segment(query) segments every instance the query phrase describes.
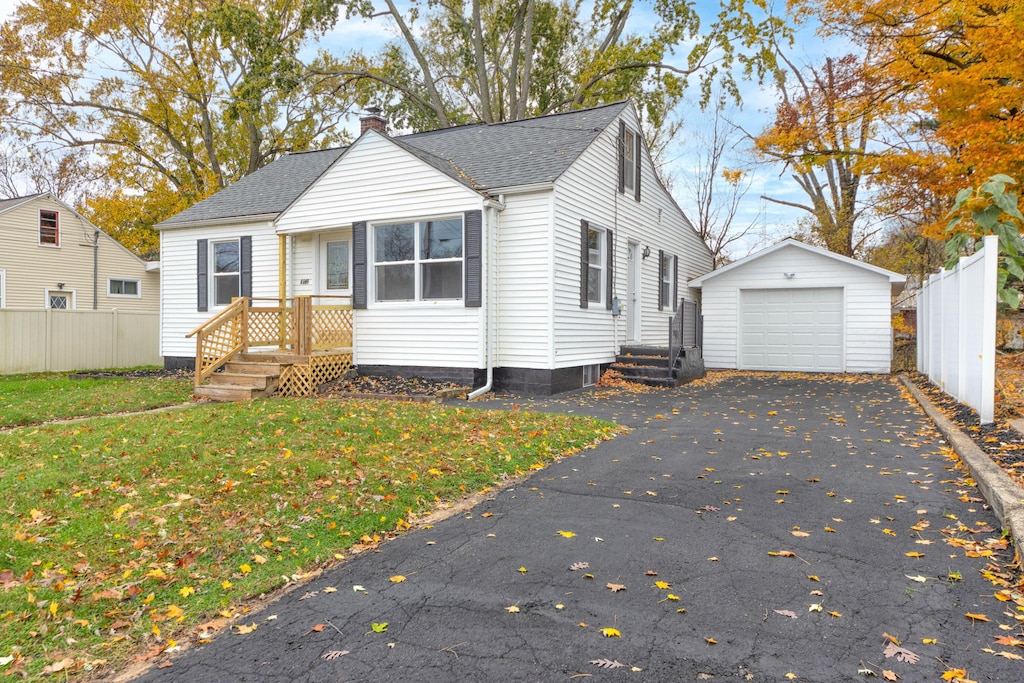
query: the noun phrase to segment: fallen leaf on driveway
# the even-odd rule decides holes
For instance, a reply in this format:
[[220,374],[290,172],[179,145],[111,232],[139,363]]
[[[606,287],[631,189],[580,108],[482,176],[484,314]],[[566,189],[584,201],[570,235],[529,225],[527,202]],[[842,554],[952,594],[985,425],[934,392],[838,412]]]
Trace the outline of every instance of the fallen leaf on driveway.
[[774,610],[775,613],[788,617],[792,619],[798,619],[797,615],[791,610]]
[[894,643],[890,642],[883,651],[884,656],[888,658],[893,657],[900,661],[912,664],[916,664],[919,660],[919,655],[905,648],[899,646]]
[[576,536],[575,532],[570,531],[558,530],[557,534],[565,538],[571,538]]
[[510,613],[518,613],[522,610],[516,605],[512,605],[507,607],[504,610]]
[[243,635],[249,634],[253,632],[258,628],[258,624],[254,622],[249,626],[243,625],[235,625],[234,628],[236,628],[238,634]]
[[979,621],[986,622],[991,621],[985,615],[981,614],[970,613],[966,613],[965,616],[973,622],[977,622]]
[[618,629],[610,627],[605,627],[601,629],[602,636],[603,635],[606,637],[621,637],[621,633]]
[[333,651],[329,651],[322,655],[322,658],[326,660],[333,660],[341,657],[351,652],[347,650],[335,650]]
[[617,592],[625,590],[626,586],[622,584],[611,583],[607,583],[606,586],[608,588],[613,592]]
[[590,660],[589,664],[590,663],[596,665],[601,668],[610,669],[625,667],[626,665],[621,663],[616,660],[602,659],[597,659],[595,660]]

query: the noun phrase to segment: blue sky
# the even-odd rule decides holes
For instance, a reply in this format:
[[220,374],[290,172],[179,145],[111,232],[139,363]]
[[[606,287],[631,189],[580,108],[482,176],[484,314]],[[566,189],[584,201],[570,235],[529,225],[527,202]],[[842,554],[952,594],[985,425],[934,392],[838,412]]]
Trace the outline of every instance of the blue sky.
[[[780,177],[780,168],[761,166],[751,168],[753,184],[744,201],[736,224],[745,225],[756,219],[758,227],[732,249],[732,256],[738,257],[774,242],[787,234],[789,228],[806,213],[758,199],[763,194],[791,201],[803,201],[804,195],[788,176]],[[398,34],[391,22],[384,18],[369,20],[356,18],[349,20],[340,20],[335,28],[320,41],[319,47],[338,54],[358,49],[371,53]],[[692,137],[706,125],[709,115],[694,106],[698,95],[695,91],[689,102],[683,104],[678,114],[684,119],[684,127],[675,143],[666,151],[665,158],[671,160],[668,172],[679,177],[692,166]],[[758,132],[770,121],[776,99],[775,91],[771,86],[760,87],[755,83],[741,83],[743,106],[732,114],[736,123],[752,133]],[[797,61],[816,62],[830,50],[810,27],[800,30],[797,43],[791,54]],[[656,17],[647,9],[638,7],[627,31],[638,32],[651,28]],[[718,11],[718,1],[697,0],[698,9],[707,25]],[[692,213],[692,205],[681,189],[681,182],[676,181],[674,191],[677,200],[685,212]],[[734,167],[748,166],[751,158],[741,144],[730,164]],[[0,22],[12,13],[20,0],[0,0]],[[354,114],[346,127],[352,132],[358,132],[358,123]],[[685,45],[678,50],[680,63],[685,59]],[[400,1],[399,6],[408,6],[408,2]],[[375,0],[376,4],[383,6],[382,0]]]

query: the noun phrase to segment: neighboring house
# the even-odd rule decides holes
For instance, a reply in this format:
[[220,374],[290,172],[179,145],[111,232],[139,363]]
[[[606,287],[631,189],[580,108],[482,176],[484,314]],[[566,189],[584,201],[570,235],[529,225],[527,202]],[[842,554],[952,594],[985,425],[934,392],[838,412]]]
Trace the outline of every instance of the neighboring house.
[[702,289],[704,362],[707,368],[839,372],[889,372],[892,358],[891,300],[904,288],[905,276],[793,240],[789,239],[688,282],[691,287]]
[[51,194],[44,193],[0,201],[0,308],[16,309],[107,310],[113,309],[157,312],[159,304],[159,283],[158,264],[145,262]]
[[161,350],[168,367],[194,367],[196,344],[185,336],[239,296],[273,299],[301,295],[349,294],[353,309],[352,355],[360,373],[445,378],[480,387],[492,370],[494,387],[547,395],[593,383],[625,342],[667,346],[669,320],[680,299],[692,299],[684,282],[712,269],[712,255],[657,177],[632,104],[627,102],[515,122],[473,125],[389,138],[384,120],[374,114],[363,119],[363,134],[348,148],[290,154],[161,224],[162,328]]

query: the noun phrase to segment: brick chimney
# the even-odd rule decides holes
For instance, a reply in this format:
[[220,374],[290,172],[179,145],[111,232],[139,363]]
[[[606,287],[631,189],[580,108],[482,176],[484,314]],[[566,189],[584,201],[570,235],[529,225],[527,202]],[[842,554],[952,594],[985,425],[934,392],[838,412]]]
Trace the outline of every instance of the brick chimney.
[[387,128],[387,120],[382,114],[381,108],[374,106],[366,107],[365,114],[360,119],[360,135],[371,129],[376,131],[383,135],[388,135]]

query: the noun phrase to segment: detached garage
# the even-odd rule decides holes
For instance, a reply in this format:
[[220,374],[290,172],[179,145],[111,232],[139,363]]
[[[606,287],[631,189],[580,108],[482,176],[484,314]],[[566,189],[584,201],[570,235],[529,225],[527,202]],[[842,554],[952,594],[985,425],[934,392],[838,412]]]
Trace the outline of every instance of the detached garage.
[[703,328],[703,358],[707,368],[825,372],[889,372],[892,353],[891,296],[903,291],[905,276],[790,239],[689,282],[689,286],[702,290]]

